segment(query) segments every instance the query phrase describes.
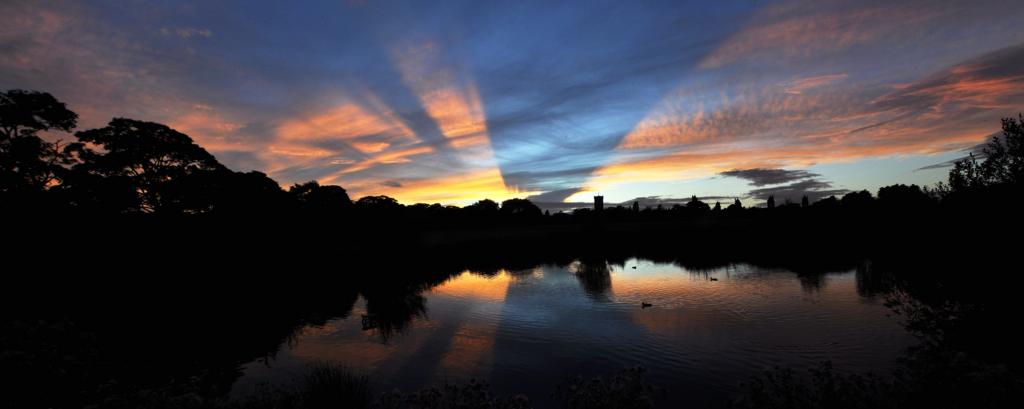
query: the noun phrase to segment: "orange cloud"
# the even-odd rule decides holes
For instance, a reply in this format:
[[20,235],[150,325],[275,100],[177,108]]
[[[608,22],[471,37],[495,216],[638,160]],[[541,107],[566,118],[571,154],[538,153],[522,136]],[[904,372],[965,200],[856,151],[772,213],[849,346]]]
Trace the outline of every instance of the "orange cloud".
[[[885,157],[905,155],[928,155],[966,148],[979,142],[992,132],[992,125],[988,125],[951,130],[935,127],[880,129],[866,139],[844,132],[827,137],[803,138],[783,143],[754,141],[725,144],[710,144],[695,146],[652,157],[621,156],[617,161],[596,171],[584,190],[576,196],[583,197],[593,191],[609,191],[620,185],[639,182],[693,180],[712,176],[733,169],[796,167],[807,167],[823,163],[847,162],[872,157]],[[941,140],[934,137],[942,134]],[[573,196],[566,201],[574,201]]]
[[380,152],[389,147],[391,144],[384,142],[353,142],[351,145],[360,151],[366,153],[375,153]]
[[426,111],[438,126],[442,134],[457,148],[488,143],[487,126],[482,104],[476,86],[472,81],[458,78],[452,68],[444,65],[440,59],[435,45],[428,44],[415,48],[409,48],[395,54],[398,68],[402,74],[403,81],[416,93]]
[[167,122],[169,126],[190,136],[200,145],[209,151],[230,150],[244,148],[244,144],[232,140],[231,136],[244,126],[241,123],[227,119],[209,107],[197,104],[192,106],[192,109],[181,116],[176,117]]
[[[749,86],[737,89],[725,86],[714,91],[682,88],[666,97],[622,139],[620,149],[639,149],[710,143],[721,143],[742,139],[749,139],[784,130],[789,130],[791,135],[799,136],[807,130],[792,129],[796,123],[803,128],[812,123],[823,123],[826,129],[835,126],[829,124],[839,118],[850,118],[857,115],[855,106],[856,96],[836,92],[792,93],[776,85],[758,87]],[[822,86],[828,82],[820,81],[816,86]],[[815,132],[822,131],[816,127]]]
[[884,7],[860,8],[860,4],[853,2],[841,9],[826,11],[814,11],[815,2],[802,3],[791,1],[769,6],[756,15],[748,26],[730,37],[719,47],[700,61],[699,68],[711,69],[756,56],[770,56],[774,59],[805,58],[816,55],[835,52],[857,45],[888,37],[899,31],[935,17],[938,12],[894,3]]
[[323,158],[331,156],[332,152],[324,149],[307,147],[299,145],[285,145],[287,146],[267,145],[267,151],[272,154],[277,155],[306,158]]
[[[686,94],[670,97],[624,139],[617,156],[611,163],[596,171],[581,196],[599,190],[611,190],[613,186],[641,181],[677,181],[708,177],[730,169],[789,167],[805,167],[823,163],[846,162],[872,157],[936,154],[963,149],[982,141],[996,129],[1001,116],[1024,108],[1024,72],[1013,64],[1024,51],[1023,46],[953,67],[923,80],[898,86],[881,97],[869,99],[854,88],[841,88],[820,92],[793,94],[769,86],[758,92],[723,102],[715,111],[709,111]],[[833,82],[815,79],[808,82],[816,87]],[[687,113],[678,107],[690,107]],[[652,153],[651,146],[661,150]]]
[[802,78],[790,81],[784,84],[785,92],[789,94],[801,94],[810,89],[847,78],[847,74],[843,73],[844,74],[837,74],[817,76]]
[[345,101],[326,110],[305,118],[294,119],[283,122],[278,128],[278,135],[285,140],[302,141],[332,139],[352,140],[364,137],[383,136],[393,139],[402,139],[412,141],[418,140],[413,132],[389,110],[381,106],[374,106],[376,99],[368,99],[372,103],[366,105],[349,101]]
[[410,157],[434,152],[432,147],[424,145],[409,148],[379,153],[378,155],[369,158],[358,162],[353,165],[342,170],[331,176],[324,178],[326,180],[333,180],[342,175],[353,173],[365,170],[379,164],[398,164],[411,162]]

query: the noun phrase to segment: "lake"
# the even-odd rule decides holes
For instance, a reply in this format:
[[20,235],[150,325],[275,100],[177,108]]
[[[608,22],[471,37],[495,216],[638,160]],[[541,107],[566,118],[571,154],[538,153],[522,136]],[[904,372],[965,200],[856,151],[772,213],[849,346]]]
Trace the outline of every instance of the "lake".
[[464,271],[435,286],[363,292],[348,315],[298,329],[273,356],[243,365],[243,376],[233,385],[232,396],[245,396],[261,383],[286,384],[302,377],[310,363],[328,361],[341,364],[368,376],[377,391],[398,388],[407,392],[446,382],[464,384],[470,379],[487,380],[497,394],[525,393],[537,406],[546,406],[555,387],[573,376],[591,377],[610,374],[627,367],[644,366],[650,382],[666,391],[658,406],[720,407],[737,390],[739,383],[776,365],[801,370],[828,359],[839,372],[883,372],[895,367],[903,351],[914,341],[885,305],[883,292],[873,289],[870,264],[846,271],[806,274],[742,264],[698,270],[640,259],[628,259],[620,264],[575,261],[566,265],[547,264],[524,270],[488,272]]

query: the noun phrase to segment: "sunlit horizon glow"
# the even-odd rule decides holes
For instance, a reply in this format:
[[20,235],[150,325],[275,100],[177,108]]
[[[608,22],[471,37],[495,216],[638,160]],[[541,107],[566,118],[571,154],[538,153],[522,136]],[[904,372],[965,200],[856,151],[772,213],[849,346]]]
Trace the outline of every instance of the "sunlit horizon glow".
[[[478,200],[530,197],[539,202],[588,202],[599,192],[612,204],[637,198],[734,197],[755,205],[769,189],[815,197],[897,183],[931,184],[945,178],[945,170],[930,166],[961,157],[998,131],[1000,119],[1024,111],[1024,29],[1014,17],[1014,1],[867,1],[693,2],[552,4],[548,2],[408,4],[319,1],[296,7],[274,3],[153,1],[148,7],[105,1],[72,2],[12,0],[0,5],[10,22],[0,29],[0,87],[49,91],[80,115],[79,130],[102,126],[114,116],[160,122],[184,132],[234,171],[262,170],[285,187],[310,180],[343,186],[353,198],[385,194],[405,203],[469,204]],[[750,169],[786,169],[804,176],[766,187],[722,173]]]

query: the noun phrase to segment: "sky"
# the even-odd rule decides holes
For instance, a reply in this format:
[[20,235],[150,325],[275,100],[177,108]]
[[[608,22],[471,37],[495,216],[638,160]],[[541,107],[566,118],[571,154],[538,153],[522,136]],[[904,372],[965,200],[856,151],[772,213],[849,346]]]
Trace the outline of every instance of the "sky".
[[351,196],[388,195],[402,201],[464,205],[482,199],[530,198],[540,203],[589,202],[599,193],[611,204],[642,198],[652,204],[695,195],[712,200],[761,203],[769,196],[796,201],[899,183],[926,185],[945,179],[949,161],[960,158],[1000,130],[1000,119],[1024,111],[1024,31],[1017,1],[856,0],[852,1],[405,1],[347,0],[288,2],[255,0],[153,1],[90,1],[6,0],[0,3],[0,88],[48,91],[80,115],[79,130],[104,126],[114,116],[160,122],[187,134],[234,171],[264,171],[284,187],[311,180],[345,187]]

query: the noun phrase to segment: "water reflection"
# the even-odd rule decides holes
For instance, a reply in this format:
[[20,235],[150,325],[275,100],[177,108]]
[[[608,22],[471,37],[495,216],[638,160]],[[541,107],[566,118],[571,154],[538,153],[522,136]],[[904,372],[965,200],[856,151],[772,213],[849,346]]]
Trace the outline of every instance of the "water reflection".
[[489,380],[497,392],[547,396],[552,385],[571,376],[637,365],[649,367],[652,379],[685,395],[712,402],[731,393],[737,382],[773,365],[802,367],[827,359],[850,371],[890,367],[909,339],[875,296],[889,283],[867,263],[791,270],[750,264],[702,265],[691,269],[676,261],[666,263],[634,258],[580,258],[569,262],[517,269],[468,269],[422,282],[363,284],[350,316],[307,327],[290,347],[284,348],[270,368],[246,368],[246,374],[234,390],[243,394],[259,381],[275,382],[299,372],[308,362],[334,360],[369,374],[376,382],[406,390],[472,378]]
[[381,341],[385,342],[396,334],[404,331],[413,319],[426,316],[427,310],[425,297],[417,290],[407,292],[400,292],[376,291],[363,293],[366,300],[366,314],[361,315],[362,331],[375,331],[380,337]]
[[609,301],[608,294],[610,292],[612,284],[611,275],[612,268],[608,261],[601,259],[586,259],[576,261],[568,266],[568,270],[574,274],[580,283],[587,296],[596,301],[606,302]]

